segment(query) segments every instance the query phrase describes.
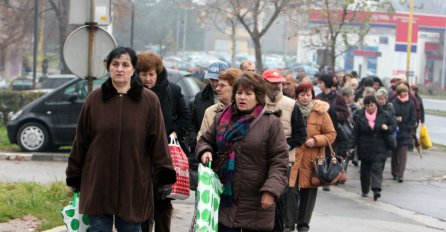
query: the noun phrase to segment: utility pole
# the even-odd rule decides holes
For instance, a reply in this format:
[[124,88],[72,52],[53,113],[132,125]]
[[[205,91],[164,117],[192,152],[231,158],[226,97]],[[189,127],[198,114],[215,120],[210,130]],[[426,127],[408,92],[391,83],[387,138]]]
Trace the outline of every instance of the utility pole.
[[39,31],[38,33],[38,0],[35,0],[34,11],[34,35],[33,54],[33,83],[32,88],[35,89],[36,85],[36,78],[37,58],[38,38]]
[[134,20],[135,8],[133,0],[129,0],[131,4],[131,27],[130,42],[130,46],[133,50],[134,48],[133,49],[134,38]]
[[410,62],[412,37],[412,27],[413,9],[413,0],[410,0],[410,9],[409,13],[408,30],[407,45],[407,49],[406,54],[407,52],[406,63],[406,80],[409,81],[410,77]]
[[184,12],[184,16],[183,33],[182,46],[182,50],[183,54],[182,55],[183,61],[185,60],[186,42],[186,38],[188,19],[188,11],[186,8]]

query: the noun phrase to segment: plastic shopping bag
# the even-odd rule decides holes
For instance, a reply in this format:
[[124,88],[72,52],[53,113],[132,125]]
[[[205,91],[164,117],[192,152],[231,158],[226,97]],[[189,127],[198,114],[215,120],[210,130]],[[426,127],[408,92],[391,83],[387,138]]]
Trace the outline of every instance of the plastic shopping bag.
[[198,172],[198,184],[196,198],[197,203],[196,216],[195,231],[200,232],[217,232],[218,228],[218,214],[220,202],[220,195],[223,191],[223,186],[220,181],[218,175],[211,169],[210,161],[208,167],[206,167],[199,163]]
[[420,142],[423,149],[428,149],[432,147],[432,143],[430,139],[426,125],[422,125],[424,126],[421,126],[419,133],[420,138]]
[[88,215],[79,214],[79,204],[80,194],[79,192],[75,192],[72,200],[67,206],[63,208],[61,212],[63,220],[67,228],[67,232],[88,232],[89,230],[89,224]]
[[189,185],[189,166],[188,159],[186,155],[179,144],[178,140],[171,136],[169,146],[169,152],[172,159],[173,165],[176,172],[176,179],[177,179],[176,183],[172,185],[172,192],[166,197],[174,199],[183,200],[188,198],[190,194]]

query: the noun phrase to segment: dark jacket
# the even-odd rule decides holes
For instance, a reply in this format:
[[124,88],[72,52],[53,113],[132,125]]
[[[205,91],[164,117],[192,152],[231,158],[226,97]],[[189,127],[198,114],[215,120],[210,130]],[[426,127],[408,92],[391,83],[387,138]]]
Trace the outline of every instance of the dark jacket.
[[[279,118],[272,114],[264,113],[259,119],[252,124],[247,135],[233,146],[236,155],[235,168],[233,187],[233,198],[234,202],[231,207],[220,207],[219,212],[219,222],[225,226],[231,228],[240,228],[259,231],[272,231],[274,224],[275,204],[266,209],[261,209],[261,197],[263,192],[270,192],[277,200],[283,191],[287,183],[288,147],[284,134],[282,124]],[[212,147],[216,147],[216,123],[213,123],[211,127],[198,141],[196,152],[199,160],[202,154],[206,151],[214,152]],[[221,113],[215,116],[214,122],[219,120]]]
[[170,156],[166,155],[168,151],[168,144],[159,101],[154,93],[142,87],[138,80],[132,78],[132,87],[126,94],[118,94],[110,79],[99,88],[90,93],[80,113],[76,134],[71,153],[68,160],[67,174],[67,185],[78,189],[80,186],[80,212],[84,214],[98,215],[103,214],[114,214],[128,222],[139,223],[153,217],[153,183],[162,184],[171,184],[177,181]]
[[190,132],[190,138],[191,148],[194,149],[196,144],[197,134],[201,126],[204,116],[205,110],[209,107],[216,103],[215,101],[214,103],[214,94],[212,90],[211,84],[209,83],[202,91],[198,92],[195,96],[194,102],[190,105],[189,109],[190,107],[192,114],[192,128]]
[[407,145],[412,148],[413,144],[413,136],[416,130],[417,116],[416,107],[414,102],[410,100],[403,102],[398,98],[396,97],[392,103],[395,109],[395,117],[402,116],[402,121],[397,123],[399,129],[397,139],[397,146],[399,147],[403,145]]
[[[396,122],[390,114],[385,111],[380,107],[378,107],[378,111],[376,116],[374,128],[372,129],[369,124],[368,120],[366,117],[364,108],[358,111],[353,131],[352,136],[348,143],[348,147],[351,149],[357,147],[357,152],[359,160],[368,161],[381,161],[386,159],[389,153],[389,150],[386,146],[385,137],[392,134],[396,128]],[[386,131],[381,128],[384,123],[389,127]]]
[[[330,108],[328,112],[333,123],[335,127],[335,129],[338,123],[342,123],[347,121],[350,115],[350,111],[343,97],[339,95],[334,91],[331,91],[329,94],[321,93],[316,96],[316,99],[321,100],[327,102],[330,106]],[[335,99],[336,97],[336,101],[335,103]]]
[[[421,112],[420,105],[416,96],[411,94],[409,94],[409,99],[414,103],[416,111],[416,120],[417,122],[421,120]],[[389,102],[393,102],[396,98],[397,100],[397,94],[395,90],[394,95],[393,95],[389,98]],[[423,110],[424,112],[424,107]]]
[[[187,106],[183,96],[181,92],[181,88],[177,85],[173,83],[170,83],[167,79],[167,71],[165,68],[158,76],[155,86],[151,90],[155,92],[158,97],[160,102],[164,120],[164,123],[167,135],[168,137],[174,130],[179,138],[185,136],[187,132],[190,125],[191,119],[191,114]],[[168,85],[171,93],[171,100],[168,94]],[[176,114],[176,118],[174,118],[174,111]],[[172,103],[174,108],[172,110]]]
[[420,110],[420,114],[419,121],[422,123],[426,122],[425,121],[425,114],[424,105],[422,100],[420,96],[419,95],[415,95],[415,96],[417,100],[418,106]]
[[386,104],[382,106],[382,109],[388,113],[391,117],[394,117],[395,115],[395,110],[392,103],[388,102]]

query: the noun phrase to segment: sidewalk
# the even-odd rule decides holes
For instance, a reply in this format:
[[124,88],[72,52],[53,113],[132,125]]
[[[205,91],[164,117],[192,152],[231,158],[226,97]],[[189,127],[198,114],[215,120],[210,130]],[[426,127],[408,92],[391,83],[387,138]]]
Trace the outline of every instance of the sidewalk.
[[[446,152],[442,151],[428,150],[423,153],[423,160],[413,153],[409,153],[404,183],[399,184],[392,180],[390,173],[390,159],[388,160],[384,174],[383,195],[376,203],[370,198],[364,198],[360,197],[359,173],[359,167],[349,166],[347,175],[349,179],[346,184],[332,187],[330,192],[319,191],[316,204],[311,223],[311,231],[348,232],[374,232],[378,231],[389,232],[431,232],[446,231],[446,197]],[[190,193],[192,197],[183,201],[174,201],[174,210],[172,220],[172,232],[187,232],[190,227],[191,218],[193,214],[194,194]],[[0,159],[37,160],[57,160],[65,162],[66,154],[62,153],[38,153],[30,155],[22,153],[0,153]],[[47,231],[56,232],[67,231],[63,225]]]

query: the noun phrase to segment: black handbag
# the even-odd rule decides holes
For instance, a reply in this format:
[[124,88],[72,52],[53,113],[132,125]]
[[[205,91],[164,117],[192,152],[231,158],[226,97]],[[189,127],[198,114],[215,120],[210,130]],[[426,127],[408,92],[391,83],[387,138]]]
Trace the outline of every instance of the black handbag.
[[397,147],[397,143],[396,139],[393,134],[389,134],[388,133],[384,134],[384,141],[386,145],[386,147],[390,150],[395,150]]
[[345,183],[347,179],[344,168],[345,163],[343,158],[335,154],[333,150],[332,146],[329,142],[330,152],[330,156],[328,157],[324,156],[316,158],[313,162],[313,166],[314,168],[313,173],[311,179],[311,184],[314,186],[321,186]]

